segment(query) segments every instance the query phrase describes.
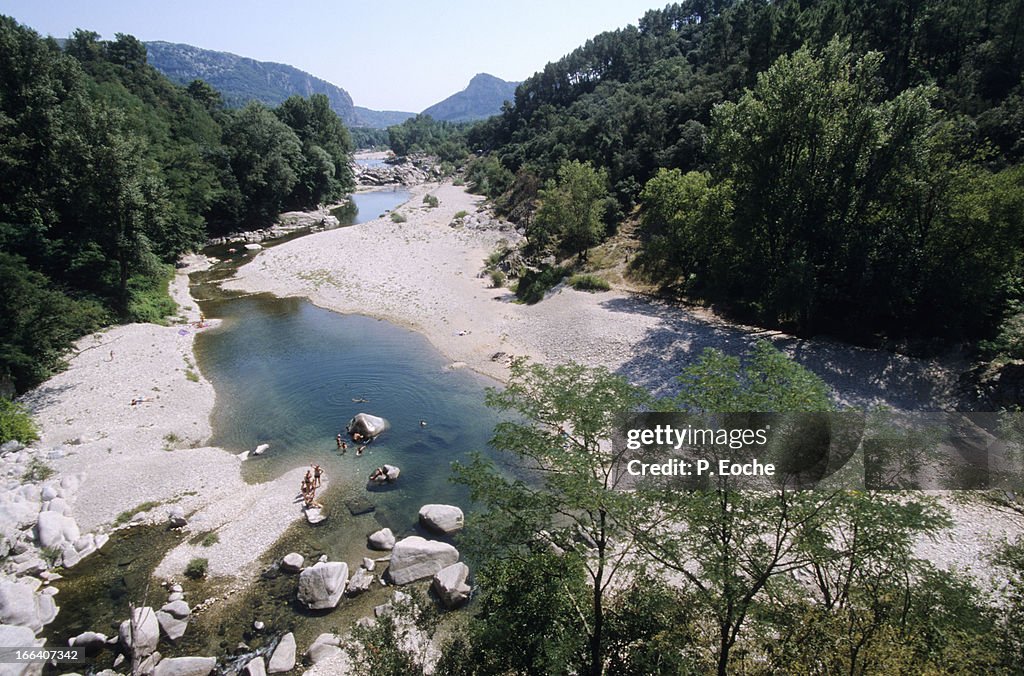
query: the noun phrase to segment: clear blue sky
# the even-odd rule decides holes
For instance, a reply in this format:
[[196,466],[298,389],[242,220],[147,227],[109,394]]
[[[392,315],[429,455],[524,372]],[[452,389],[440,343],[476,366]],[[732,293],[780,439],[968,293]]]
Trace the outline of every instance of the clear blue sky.
[[198,0],[117,2],[106,0],[1,0],[0,11],[46,35],[65,38],[76,28],[93,30],[110,39],[118,32],[131,34],[144,41],[165,40],[292,65],[347,89],[358,106],[417,112],[464,88],[472,76],[483,71],[507,80],[522,80],[601,32],[635,24],[647,9],[666,5],[667,0],[461,0],[333,1]]

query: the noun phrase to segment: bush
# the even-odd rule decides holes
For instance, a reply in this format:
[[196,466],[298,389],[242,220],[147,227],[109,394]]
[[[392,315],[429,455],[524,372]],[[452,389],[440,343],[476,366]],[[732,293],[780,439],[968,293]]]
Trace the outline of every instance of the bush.
[[576,290],[585,291],[607,291],[611,288],[609,283],[605,280],[595,275],[587,274],[578,274],[572,276],[569,280],[569,285]]
[[424,196],[423,203],[428,205],[431,208],[435,208],[439,206],[439,200],[435,195],[429,194]]
[[189,579],[197,580],[205,578],[208,571],[208,558],[195,557],[187,564],[184,573]]
[[407,218],[402,214],[398,212],[392,212],[390,218],[395,223],[401,223],[406,222]]
[[23,405],[5,398],[0,398],[0,443],[15,439],[25,445],[38,438],[38,431],[30,415]]
[[490,277],[493,288],[499,288],[503,287],[506,281],[506,277],[505,273],[500,270],[495,269],[490,271]]
[[33,482],[39,482],[44,481],[54,475],[54,470],[43,461],[37,457],[32,459],[22,477],[22,481]]
[[199,543],[202,547],[211,547],[219,542],[219,535],[215,532],[209,532],[204,535],[201,539]]
[[527,270],[520,278],[516,291],[517,298],[528,304],[533,304],[542,300],[546,292],[558,284],[567,273],[567,269],[561,266],[545,267],[540,270]]
[[454,217],[455,220],[459,220],[465,218],[468,214],[468,212],[464,210],[461,210],[455,214]]

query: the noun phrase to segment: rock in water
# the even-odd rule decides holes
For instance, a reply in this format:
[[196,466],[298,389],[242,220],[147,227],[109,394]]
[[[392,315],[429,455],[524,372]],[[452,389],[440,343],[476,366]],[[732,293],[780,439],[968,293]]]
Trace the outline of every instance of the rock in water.
[[376,437],[385,431],[390,428],[390,424],[386,419],[368,414],[364,413],[357,413],[349,422],[346,428],[347,432],[355,438],[354,435],[358,433],[362,439],[371,439]]
[[392,552],[389,574],[394,583],[401,585],[432,576],[444,568],[459,560],[459,551],[450,544],[434,541],[430,541],[418,536],[410,536],[396,543]]
[[354,498],[346,501],[346,505],[352,515],[357,516],[373,512],[376,508],[374,504],[363,498]]
[[348,578],[348,565],[343,562],[321,562],[303,570],[299,577],[298,600],[310,609],[326,609],[336,607],[345,589]]
[[462,510],[455,506],[439,504],[430,504],[422,506],[419,512],[419,520],[424,527],[442,534],[450,534],[462,529],[464,524],[464,516]]
[[185,657],[168,658],[160,661],[153,672],[153,676],[206,676],[212,672],[216,665],[216,657],[198,657],[191,656]]
[[304,562],[304,557],[298,553],[292,552],[285,556],[283,559],[280,567],[282,571],[291,573],[300,572]]
[[312,507],[305,509],[305,513],[308,523],[315,525],[320,523],[328,518],[321,512],[323,511],[319,508]]
[[368,538],[368,548],[380,551],[388,551],[394,548],[396,540],[390,528],[383,528],[371,534]]
[[447,608],[455,608],[468,600],[471,590],[466,582],[469,572],[468,566],[460,561],[444,568],[433,576],[432,588]]
[[159,624],[153,608],[148,606],[134,609],[133,616],[135,627],[134,636],[132,629],[132,620],[124,620],[119,627],[119,635],[121,643],[127,650],[134,650],[141,658],[150,655],[155,651],[159,637]]
[[374,577],[372,573],[363,568],[359,568],[352,576],[348,583],[347,592],[349,596],[355,596],[369,589]]
[[249,662],[247,663],[242,672],[244,676],[266,676],[266,667],[263,658],[258,656],[254,658]]
[[296,648],[296,642],[293,634],[290,632],[283,636],[270,659],[267,670],[267,674],[280,673],[289,671],[295,666]]
[[86,656],[94,656],[101,651],[106,644],[107,636],[101,633],[88,631],[71,638],[68,642],[69,646],[82,648],[85,652]]
[[266,452],[269,448],[269,444],[264,443],[259,445],[252,451],[252,455],[257,456],[262,454]]

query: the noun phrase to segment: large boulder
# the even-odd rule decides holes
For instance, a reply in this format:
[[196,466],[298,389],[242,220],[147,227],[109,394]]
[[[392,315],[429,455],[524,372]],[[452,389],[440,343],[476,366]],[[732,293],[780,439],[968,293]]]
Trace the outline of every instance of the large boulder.
[[298,600],[310,609],[327,609],[336,607],[345,590],[348,577],[348,565],[343,562],[320,562],[303,570],[299,577]]
[[305,656],[312,664],[316,664],[327,659],[337,656],[342,652],[340,645],[340,639],[337,635],[330,633],[323,633],[318,636],[307,650]]
[[[357,413],[349,422],[346,428],[347,431],[356,441],[374,438],[390,428],[390,424],[386,419],[368,414],[364,413]],[[360,436],[356,440],[356,434]]]
[[441,534],[450,534],[461,530],[464,525],[464,515],[461,509],[455,506],[439,504],[426,504],[419,511],[419,521],[425,528]]
[[216,657],[203,657],[190,656],[184,657],[168,658],[161,660],[153,672],[154,676],[206,676],[212,672],[216,665]]
[[463,562],[458,562],[444,568],[434,575],[432,582],[432,588],[445,606],[450,609],[465,603],[469,598],[471,589],[467,583],[469,568]]
[[36,527],[38,541],[41,547],[57,547],[66,542],[73,542],[80,537],[80,532],[75,520],[56,511],[46,511],[40,513]]
[[390,564],[388,571],[392,581],[397,585],[405,584],[432,576],[444,568],[459,560],[459,551],[448,543],[427,540],[418,536],[410,536],[396,543],[392,552]]
[[383,528],[369,535],[368,540],[368,548],[380,551],[388,551],[394,548],[396,540],[394,535],[390,528]]
[[187,603],[183,600],[175,600],[166,604],[156,613],[158,622],[161,629],[170,640],[175,641],[183,636],[187,628],[190,615],[190,609]]
[[267,669],[268,674],[287,672],[294,668],[296,659],[296,643],[293,633],[289,632],[283,636],[274,651],[269,661]]
[[0,623],[4,624],[24,626],[36,632],[55,618],[58,610],[52,596],[36,593],[38,582],[0,580]]
[[153,608],[148,606],[134,609],[132,616],[135,624],[135,632],[132,631],[132,620],[124,620],[119,627],[120,642],[128,654],[134,650],[139,657],[145,657],[152,654],[156,649],[159,636],[159,623]]

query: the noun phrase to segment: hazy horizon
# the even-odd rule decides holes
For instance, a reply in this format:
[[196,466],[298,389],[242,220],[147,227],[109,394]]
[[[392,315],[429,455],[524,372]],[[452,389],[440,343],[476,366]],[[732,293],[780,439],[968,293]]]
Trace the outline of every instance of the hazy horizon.
[[552,3],[534,0],[505,5],[457,0],[445,3],[334,3],[324,0],[286,5],[267,2],[200,2],[189,0],[169,5],[119,3],[109,0],[86,3],[9,0],[1,11],[42,34],[66,38],[77,28],[94,31],[109,40],[117,33],[130,34],[145,42],[160,41],[183,44],[293,66],[347,90],[357,106],[380,110],[418,112],[465,88],[474,75],[485,72],[508,81],[522,81],[602,32],[634,25],[647,10],[665,5],[654,0],[601,0]]

